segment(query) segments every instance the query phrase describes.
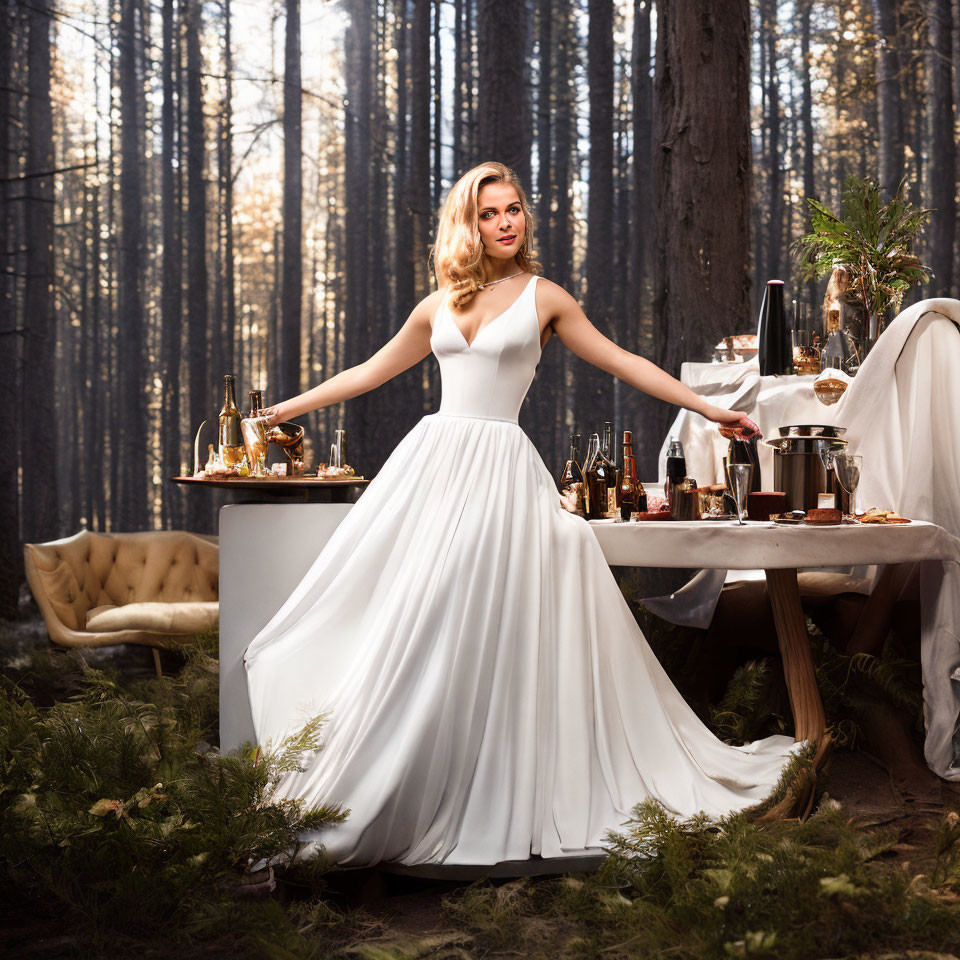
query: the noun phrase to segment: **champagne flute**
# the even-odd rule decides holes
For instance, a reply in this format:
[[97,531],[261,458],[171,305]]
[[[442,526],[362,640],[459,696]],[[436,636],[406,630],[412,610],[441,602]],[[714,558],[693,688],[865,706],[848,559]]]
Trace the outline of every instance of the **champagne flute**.
[[743,517],[747,504],[747,496],[751,485],[753,470],[753,465],[748,463],[727,463],[728,484],[736,505],[739,524],[743,525]]
[[856,516],[855,503],[855,495],[861,475],[862,467],[862,456],[845,453],[839,453],[833,459],[833,468],[837,479],[850,498],[850,514]]

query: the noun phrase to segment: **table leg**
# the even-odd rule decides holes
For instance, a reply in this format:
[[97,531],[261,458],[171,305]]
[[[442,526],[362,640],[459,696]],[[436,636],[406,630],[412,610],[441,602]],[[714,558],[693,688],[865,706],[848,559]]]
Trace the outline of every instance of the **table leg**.
[[784,798],[759,818],[759,822],[792,817],[805,819],[811,810],[817,773],[829,754],[832,741],[826,730],[825,714],[817,685],[798,585],[797,569],[769,569],[765,574],[783,662],[784,673],[794,720],[796,740],[816,740],[816,751],[812,761],[788,787]]
[[819,739],[825,728],[825,715],[816,682],[815,672],[810,651],[805,619],[800,598],[796,569],[772,569],[765,571],[767,586],[782,656],[784,673],[794,719],[796,740]]

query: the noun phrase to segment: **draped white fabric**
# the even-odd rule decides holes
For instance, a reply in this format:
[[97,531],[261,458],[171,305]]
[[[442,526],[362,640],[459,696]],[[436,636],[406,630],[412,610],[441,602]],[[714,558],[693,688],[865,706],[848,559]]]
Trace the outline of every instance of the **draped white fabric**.
[[304,798],[308,803],[341,802],[351,811],[347,820],[304,838],[344,865],[380,862],[476,864],[602,852],[607,831],[621,826],[636,803],[653,796],[676,814],[721,816],[767,797],[798,743],[779,735],[735,748],[718,740],[685,703],[655,658],[629,611],[587,522],[564,511],[551,476],[516,418],[541,354],[533,278],[516,302],[482,328],[469,347],[445,305],[435,319],[432,345],[441,365],[443,398],[439,412],[426,416],[403,438],[288,600],[246,649],[246,664],[257,740],[274,743],[315,714],[329,710],[321,750],[279,783],[278,795]]
[[[928,299],[908,307],[888,326],[837,405],[827,407],[817,402],[812,389],[813,377],[760,377],[756,361],[741,365],[685,364],[684,381],[715,403],[744,410],[757,421],[765,435],[775,436],[779,425],[810,423],[846,426],[850,451],[863,455],[863,471],[857,495],[858,506],[894,509],[911,518],[934,522],[960,538],[960,322],[960,300]],[[923,608],[922,635],[926,761],[943,778],[960,780],[956,743],[960,700],[960,576],[957,563],[929,560],[921,568]],[[689,472],[700,483],[719,482],[722,475],[721,461],[727,447],[713,424],[684,410],[669,432],[683,441]],[[710,611],[721,586],[716,577],[686,602],[689,607]],[[760,461],[766,489],[772,489],[772,451],[763,446]],[[666,603],[656,611],[670,616]]]

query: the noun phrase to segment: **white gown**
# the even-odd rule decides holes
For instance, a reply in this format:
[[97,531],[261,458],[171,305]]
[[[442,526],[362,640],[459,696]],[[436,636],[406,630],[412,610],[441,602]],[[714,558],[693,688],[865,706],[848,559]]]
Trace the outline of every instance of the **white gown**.
[[350,810],[347,820],[304,837],[342,865],[384,862],[489,865],[508,860],[600,854],[607,830],[620,828],[638,802],[653,796],[675,815],[725,815],[769,796],[785,763],[801,744],[779,734],[739,747],[724,744],[703,724],[672,684],[639,630],[587,522],[563,509],[554,480],[516,419],[542,353],[533,277],[510,308],[483,326],[469,346],[444,302],[436,316],[430,344],[441,365],[442,403],[403,438],[282,607],[244,653],[257,741],[275,744],[313,714],[330,711],[322,731],[323,749],[309,757],[303,772],[285,773],[275,795],[303,798],[307,803],[340,802]]

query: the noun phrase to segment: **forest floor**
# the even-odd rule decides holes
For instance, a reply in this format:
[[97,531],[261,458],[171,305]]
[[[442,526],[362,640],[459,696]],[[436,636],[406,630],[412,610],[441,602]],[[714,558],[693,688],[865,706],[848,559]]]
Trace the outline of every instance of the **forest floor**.
[[[39,771],[22,775],[21,740],[37,740],[33,764],[59,735],[55,727],[36,727],[45,711],[66,702],[76,723],[89,723],[109,751],[111,727],[93,727],[91,711],[119,698],[127,707],[170,696],[166,687],[183,682],[185,695],[176,709],[197,710],[197,702],[215,700],[215,661],[184,669],[184,680],[155,680],[151,651],[136,647],[85,651],[82,658],[95,672],[96,697],[83,692],[75,654],[47,653],[49,642],[37,612],[26,609],[18,623],[0,623],[0,677],[21,691],[33,728],[3,699],[0,723],[9,731],[0,751],[0,821],[0,955],[6,958],[113,957],[188,957],[365,958],[371,960],[506,958],[614,958],[679,957],[860,958],[930,960],[960,956],[960,786],[919,772],[912,781],[892,780],[887,770],[864,749],[836,749],[818,779],[817,806],[806,823],[752,824],[737,816],[723,829],[674,822],[646,804],[624,828],[622,848],[595,873],[466,882],[417,878],[376,870],[276,870],[276,888],[238,899],[236,882],[208,881],[205,890],[155,896],[159,912],[136,923],[124,919],[141,848],[128,846],[111,860],[63,869],[63,859],[87,849],[92,863],[151,825],[119,810],[103,817],[103,833],[87,848],[91,828],[64,820],[64,795],[90,821],[90,799],[109,792],[107,774],[99,771],[95,787],[53,782],[61,806],[44,808],[44,787],[28,803],[42,809],[51,838],[27,849],[13,841]],[[149,892],[176,886],[184,875],[145,860],[144,869],[157,871],[136,894],[146,914]],[[150,792],[156,767],[143,772],[138,808],[167,796]],[[183,660],[164,653],[164,671],[175,679]],[[128,834],[110,833],[113,814]],[[657,856],[649,860],[651,836]]]

